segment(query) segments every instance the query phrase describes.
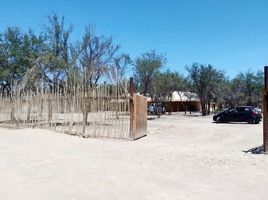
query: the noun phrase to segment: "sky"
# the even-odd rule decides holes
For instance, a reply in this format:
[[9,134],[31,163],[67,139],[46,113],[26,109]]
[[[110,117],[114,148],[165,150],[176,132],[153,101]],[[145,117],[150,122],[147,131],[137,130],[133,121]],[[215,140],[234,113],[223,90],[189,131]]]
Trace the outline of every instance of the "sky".
[[234,77],[237,73],[246,71],[250,68],[254,71],[263,70],[263,66],[268,65],[268,0],[133,0],[131,1],[123,0],[45,0],[41,1],[35,0],[12,1],[0,0],[0,33],[10,26],[17,26],[25,30],[32,28],[36,33],[40,32],[45,23],[47,23],[47,16],[54,12],[61,16],[64,15],[66,24],[72,24],[74,28],[72,36],[73,41],[82,37],[86,25],[95,25],[97,33],[114,38],[114,43],[121,46],[120,51],[129,54],[134,59],[141,54],[151,50],[155,50],[160,53],[166,56],[167,60],[165,69],[169,68],[173,71],[178,71],[186,75],[185,66],[196,62],[204,64],[212,64],[217,68],[225,71],[229,77]]

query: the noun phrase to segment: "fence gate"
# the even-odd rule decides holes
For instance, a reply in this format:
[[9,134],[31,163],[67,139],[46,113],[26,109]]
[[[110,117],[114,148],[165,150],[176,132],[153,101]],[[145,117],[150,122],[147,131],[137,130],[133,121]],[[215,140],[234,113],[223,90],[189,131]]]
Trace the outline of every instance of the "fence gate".
[[134,94],[134,87],[133,78],[131,78],[130,81],[130,97],[131,95],[130,104],[130,137],[135,140],[142,137],[146,136],[147,132],[147,99],[146,97]]

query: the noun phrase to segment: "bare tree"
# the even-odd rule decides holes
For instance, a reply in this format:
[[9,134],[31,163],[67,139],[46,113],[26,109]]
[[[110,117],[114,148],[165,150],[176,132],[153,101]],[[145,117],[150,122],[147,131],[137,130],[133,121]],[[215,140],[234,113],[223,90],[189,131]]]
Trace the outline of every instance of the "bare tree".
[[[128,93],[127,86],[126,74],[130,64],[132,62],[129,56],[130,55],[124,54],[121,55],[115,58],[114,59],[109,71],[111,81],[116,85],[117,103],[116,117],[119,118],[118,114],[119,106],[119,101],[120,89],[122,88],[126,97]],[[127,105],[126,103],[125,106]]]
[[110,67],[110,76],[111,80],[117,84],[118,83],[120,83],[120,81],[126,78],[127,77],[125,77],[129,67],[132,62],[130,56],[127,54],[123,54],[113,59],[113,62]]
[[83,39],[83,44],[85,47],[80,58],[80,62],[84,75],[84,81],[87,85],[87,83],[92,87],[98,84],[98,82],[102,76],[106,73],[108,73],[109,67],[111,64],[113,60],[115,53],[119,50],[119,46],[115,45],[114,47],[112,37],[107,38],[103,36],[98,36],[95,32],[95,28],[91,26],[87,27],[86,26],[85,33]]
[[[95,32],[95,27],[89,26],[85,28],[85,33],[83,39],[83,50],[79,59],[82,72],[83,76],[84,96],[83,98],[86,99],[86,91],[90,88],[96,87],[101,77],[108,74],[110,65],[111,65],[115,54],[118,50],[120,46],[114,46],[112,37],[106,38],[103,36],[98,36]],[[84,102],[83,109],[83,126],[84,128],[87,122],[88,114],[91,105],[86,105]]]

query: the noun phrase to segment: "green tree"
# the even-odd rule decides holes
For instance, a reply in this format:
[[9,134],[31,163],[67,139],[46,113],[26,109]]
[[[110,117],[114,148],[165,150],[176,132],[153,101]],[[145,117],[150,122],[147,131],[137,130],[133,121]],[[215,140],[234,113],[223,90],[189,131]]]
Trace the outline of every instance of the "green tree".
[[49,84],[55,87],[60,84],[63,88],[63,82],[67,79],[71,68],[74,62],[71,58],[70,54],[71,49],[70,49],[72,45],[70,41],[70,36],[73,29],[71,24],[65,29],[65,24],[64,17],[60,17],[55,13],[48,16],[49,23],[45,27],[44,33],[45,41],[46,46],[45,53],[42,57],[40,63],[42,75],[44,79]]
[[[179,91],[184,89],[185,88],[185,84],[184,77],[180,74],[177,72],[172,72],[169,70],[168,70],[164,72],[160,72],[156,74],[152,84],[153,86],[153,94],[156,102],[157,101],[172,101],[172,95],[174,91]],[[171,108],[168,108],[169,112],[170,115],[171,113]]]
[[184,79],[182,75],[177,72],[172,72],[169,70],[166,71],[157,73],[154,79],[152,84],[153,86],[153,93],[156,97],[157,99],[162,100],[170,100],[172,99],[172,95],[174,91],[181,90],[183,87],[184,89]]
[[134,69],[134,74],[138,89],[138,91],[145,95],[149,94],[148,93],[152,94],[153,92],[153,87],[152,83],[155,77],[159,72],[166,62],[166,58],[161,54],[156,53],[156,51],[151,51],[143,54],[139,57],[136,59]]
[[261,104],[263,83],[263,72],[255,72],[251,70],[247,70],[249,71],[243,73],[241,72],[232,80],[231,81],[231,87],[232,95],[234,96],[233,100],[234,100],[235,105],[246,105],[257,106]]
[[190,66],[186,66],[186,70],[188,71],[189,77],[191,80],[193,84],[194,91],[196,92],[200,99],[201,103],[202,115],[206,115],[209,114],[210,106],[210,102],[217,94],[217,89],[219,86],[219,82],[223,79],[224,75],[222,71],[216,69],[211,65],[206,65],[195,63]]
[[32,68],[34,64],[36,59],[39,55],[42,50],[43,43],[43,39],[41,37],[37,36],[31,31],[27,33],[23,33],[19,28],[15,27],[10,27],[0,35],[0,81],[4,90],[10,91],[14,84],[20,82],[28,69]]

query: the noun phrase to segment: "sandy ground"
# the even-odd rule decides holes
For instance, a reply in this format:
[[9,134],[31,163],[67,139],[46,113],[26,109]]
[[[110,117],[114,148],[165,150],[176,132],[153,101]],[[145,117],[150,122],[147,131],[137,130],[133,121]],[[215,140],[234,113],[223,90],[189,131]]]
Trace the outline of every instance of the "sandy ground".
[[234,124],[218,124],[212,123],[211,117],[200,117],[184,116],[178,113],[171,116],[165,116],[159,119],[149,120],[148,136],[136,141],[128,141],[105,139],[85,139],[73,136],[36,129],[12,130],[0,129],[0,199],[42,199],[46,200],[55,199],[123,199],[168,199],[219,200],[223,199],[234,200],[253,200],[268,200],[268,155],[258,155],[246,154],[241,152],[262,144],[262,125]]

